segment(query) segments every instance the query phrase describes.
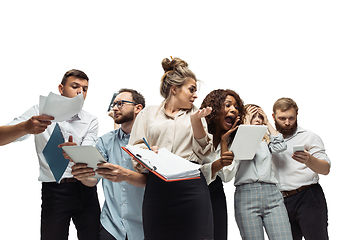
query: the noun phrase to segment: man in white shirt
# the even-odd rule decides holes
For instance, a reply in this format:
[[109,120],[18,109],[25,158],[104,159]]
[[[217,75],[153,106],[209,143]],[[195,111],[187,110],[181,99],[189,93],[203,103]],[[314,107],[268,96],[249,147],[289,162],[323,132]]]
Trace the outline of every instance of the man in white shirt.
[[[328,239],[328,233],[327,229],[328,221],[326,200],[322,189],[318,182],[319,180],[319,174],[327,175],[330,170],[330,160],[326,154],[322,140],[315,134],[298,126],[297,121],[298,108],[296,102],[289,98],[280,98],[275,103],[273,107],[273,116],[277,130],[282,134],[287,145],[287,150],[283,152],[273,154],[273,160],[276,172],[276,176],[279,182],[279,187],[283,194],[290,221],[294,240],[301,240],[303,236],[308,240],[323,240]],[[305,151],[299,151],[293,152],[293,146],[303,146]]]
[[[14,119],[12,122],[4,126],[0,126],[0,145],[4,145],[16,141],[21,141],[27,139],[32,134],[34,134],[35,140],[35,145],[40,167],[39,181],[42,181],[42,200],[41,223],[41,239],[45,240],[64,239],[68,239],[69,226],[71,218],[77,229],[79,239],[98,239],[100,208],[98,200],[96,187],[91,188],[84,185],[73,177],[71,173],[71,167],[74,163],[69,163],[58,184],[56,181],[45,157],[43,151],[49,140],[57,123],[66,142],[68,140],[79,145],[95,145],[97,140],[98,126],[98,121],[96,117],[83,110],[66,121],[56,123],[50,121],[55,119],[51,116],[39,115],[39,106],[35,105],[19,117]],[[88,88],[88,76],[82,71],[73,69],[66,72],[58,88],[61,95],[66,97],[73,98],[82,92],[85,100]],[[63,153],[60,151],[61,158]]]

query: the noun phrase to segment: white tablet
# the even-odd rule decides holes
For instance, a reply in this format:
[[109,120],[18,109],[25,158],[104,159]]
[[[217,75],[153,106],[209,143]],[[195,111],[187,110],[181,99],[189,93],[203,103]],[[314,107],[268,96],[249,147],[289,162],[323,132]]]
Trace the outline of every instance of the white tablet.
[[258,148],[268,128],[264,125],[240,125],[237,130],[236,134],[234,138],[231,146],[229,150],[234,153],[234,160],[251,160],[253,159]]
[[[98,163],[106,163],[106,160],[95,146],[64,146],[63,149],[68,155],[75,163],[84,163],[88,165],[88,167],[93,168],[95,171],[98,167],[97,166]],[[97,174],[93,177],[97,178],[101,178],[103,177]]]

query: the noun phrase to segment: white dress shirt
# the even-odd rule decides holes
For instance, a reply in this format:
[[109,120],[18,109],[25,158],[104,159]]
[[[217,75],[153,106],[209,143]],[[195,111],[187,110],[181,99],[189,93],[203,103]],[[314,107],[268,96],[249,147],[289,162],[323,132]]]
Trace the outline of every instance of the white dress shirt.
[[[77,143],[77,145],[95,145],[97,140],[98,128],[98,121],[96,117],[83,110],[82,109],[79,113],[67,121],[59,122],[58,123],[62,133],[65,140],[67,142],[70,135],[73,136],[73,142]],[[35,135],[35,145],[40,167],[39,170],[40,172],[38,180],[44,182],[55,182],[55,179],[45,158],[42,152],[48,141],[54,129],[56,123],[54,122],[48,126],[46,130],[42,133]],[[39,106],[35,105],[19,117],[15,119],[7,125],[15,125],[22,122],[26,121],[33,116],[39,115]],[[72,163],[70,162],[62,178],[72,178],[71,169]],[[32,134],[27,134],[14,141],[21,141],[27,139]]]
[[293,146],[303,145],[305,150],[309,152],[313,157],[324,160],[331,164],[330,160],[326,154],[325,151],[324,145],[320,137],[310,131],[304,129],[300,127],[298,127],[296,132],[291,136],[284,139],[287,145],[287,150],[283,152],[273,154],[273,161],[275,168],[275,173],[277,178],[279,182],[279,187],[281,191],[288,191],[297,189],[303,186],[318,183],[319,179],[318,174],[313,171],[304,164],[296,161],[292,158],[293,150]]

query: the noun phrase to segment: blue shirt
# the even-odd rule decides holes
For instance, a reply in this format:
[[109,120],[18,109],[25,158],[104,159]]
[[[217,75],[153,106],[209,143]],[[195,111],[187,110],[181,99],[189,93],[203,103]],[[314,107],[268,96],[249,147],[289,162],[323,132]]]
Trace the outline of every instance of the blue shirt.
[[[105,200],[101,214],[101,218],[100,220],[103,227],[117,239],[125,239],[126,235],[132,240],[143,240],[144,238],[142,220],[142,204],[144,192],[144,188],[136,187],[126,182],[115,183],[103,178],[102,182]],[[134,170],[131,158],[121,147],[127,145],[129,140],[130,134],[126,134],[120,129],[116,129],[106,134],[99,138],[96,146],[109,163],[116,164],[128,169]]]

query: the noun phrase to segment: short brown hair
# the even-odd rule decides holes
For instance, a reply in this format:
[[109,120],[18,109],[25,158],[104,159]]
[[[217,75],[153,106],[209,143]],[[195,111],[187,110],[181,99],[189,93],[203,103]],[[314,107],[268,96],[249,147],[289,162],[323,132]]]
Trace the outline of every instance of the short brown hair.
[[128,92],[132,94],[133,101],[137,103],[137,104],[141,104],[144,109],[145,107],[145,99],[142,94],[133,89],[123,88],[121,89],[120,89],[118,93],[117,94],[117,95],[123,92]]
[[68,77],[72,76],[89,81],[89,78],[88,77],[83,71],[75,69],[73,69],[68,71],[67,71],[64,75],[61,82],[62,85],[65,85]]
[[297,114],[298,112],[298,107],[296,103],[293,99],[289,98],[286,98],[284,97],[279,99],[274,103],[273,108],[273,113],[275,114],[278,109],[283,112],[288,110],[292,108],[294,108]]

